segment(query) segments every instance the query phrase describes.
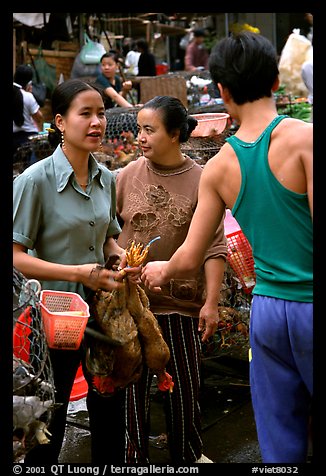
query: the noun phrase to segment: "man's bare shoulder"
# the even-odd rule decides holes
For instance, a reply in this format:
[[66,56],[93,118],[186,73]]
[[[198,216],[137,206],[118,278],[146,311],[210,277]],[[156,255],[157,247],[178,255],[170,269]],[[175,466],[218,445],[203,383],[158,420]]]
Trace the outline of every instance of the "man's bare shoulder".
[[220,151],[207,162],[204,168],[204,172],[208,178],[214,182],[224,183],[224,182],[238,177],[240,173],[240,169],[238,160],[234,150],[227,142],[221,147]]
[[308,139],[308,138],[312,139],[313,133],[313,125],[312,123],[293,118],[287,118],[286,120],[282,121],[281,125],[280,132],[289,138],[297,142],[300,142]]
[[205,168],[207,168],[211,171],[212,170],[224,172],[228,168],[232,165],[233,160],[236,161],[236,155],[233,148],[226,142],[221,148],[217,154],[215,155],[206,163]]
[[214,190],[225,204],[230,208],[233,204],[239,191],[241,182],[241,175],[239,163],[233,148],[226,142],[217,154],[208,161],[204,167],[202,184],[208,189]]

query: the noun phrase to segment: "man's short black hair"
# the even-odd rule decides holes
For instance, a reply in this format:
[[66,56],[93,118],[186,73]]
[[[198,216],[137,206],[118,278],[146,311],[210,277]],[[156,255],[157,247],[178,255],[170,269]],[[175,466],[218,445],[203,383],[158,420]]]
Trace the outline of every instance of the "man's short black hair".
[[193,31],[194,37],[205,37],[206,35],[205,30],[200,28],[198,28]]

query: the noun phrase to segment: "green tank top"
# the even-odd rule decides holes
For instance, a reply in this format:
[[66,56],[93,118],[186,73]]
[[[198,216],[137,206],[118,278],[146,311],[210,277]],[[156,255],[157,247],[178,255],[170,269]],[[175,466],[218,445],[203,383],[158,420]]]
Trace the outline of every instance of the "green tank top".
[[275,177],[270,169],[268,162],[268,152],[271,134],[274,128],[287,116],[281,115],[276,117],[254,142],[247,143],[234,136],[226,139],[236,153],[241,168],[241,187],[237,198],[232,210],[233,215],[239,223],[243,232],[251,244],[255,265],[256,283],[252,293],[288,300],[303,302],[313,302],[313,229],[307,194],[299,194],[285,188]]

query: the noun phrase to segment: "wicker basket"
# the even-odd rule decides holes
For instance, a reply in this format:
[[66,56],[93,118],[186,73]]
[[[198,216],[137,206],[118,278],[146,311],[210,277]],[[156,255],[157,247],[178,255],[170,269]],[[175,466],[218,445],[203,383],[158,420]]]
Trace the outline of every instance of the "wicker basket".
[[164,95],[173,96],[177,98],[182,102],[185,107],[188,107],[187,91],[187,87],[185,78],[181,76],[174,74],[168,74],[166,75],[162,75],[151,77],[142,77],[140,83],[140,101],[143,105],[148,101],[156,96],[160,95]]
[[89,316],[89,306],[78,294],[69,292],[62,292],[50,290],[43,290],[40,296],[40,303],[45,332],[49,347],[57,349],[77,350],[80,346],[84,332]]

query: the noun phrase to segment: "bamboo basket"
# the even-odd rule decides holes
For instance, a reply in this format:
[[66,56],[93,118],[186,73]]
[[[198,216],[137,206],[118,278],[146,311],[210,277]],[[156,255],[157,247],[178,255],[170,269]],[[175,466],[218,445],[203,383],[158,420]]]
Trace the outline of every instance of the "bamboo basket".
[[162,75],[151,77],[142,77],[140,84],[140,101],[143,105],[148,101],[156,96],[161,95],[165,95],[177,97],[181,101],[185,107],[188,107],[187,90],[186,81],[184,77],[177,75],[173,74],[173,75],[168,74],[166,75]]

